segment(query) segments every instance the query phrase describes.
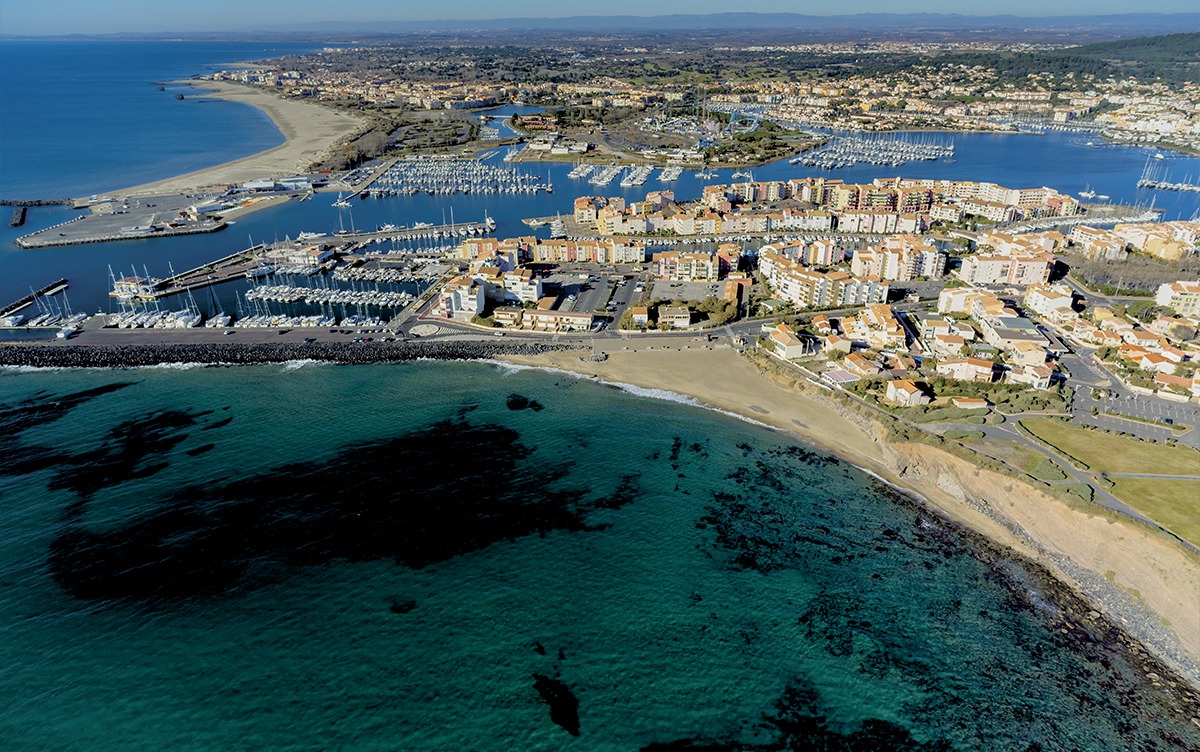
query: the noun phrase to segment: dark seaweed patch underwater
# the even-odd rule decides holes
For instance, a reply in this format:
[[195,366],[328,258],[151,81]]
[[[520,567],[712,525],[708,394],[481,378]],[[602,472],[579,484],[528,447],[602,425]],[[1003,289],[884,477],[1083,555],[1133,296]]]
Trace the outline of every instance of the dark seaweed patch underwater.
[[[1200,750],[1197,699],[1125,649],[1121,635],[1061,588],[843,462],[724,417],[538,373],[501,374],[482,364],[420,364],[346,369],[228,369],[162,374],[97,387],[83,374],[1,376],[16,395],[0,411],[0,524],[11,533],[0,552],[0,628],[6,634],[0,692],[14,701],[0,710],[0,737],[6,749],[233,747],[382,749],[907,750]],[[256,378],[273,390],[241,388]]]

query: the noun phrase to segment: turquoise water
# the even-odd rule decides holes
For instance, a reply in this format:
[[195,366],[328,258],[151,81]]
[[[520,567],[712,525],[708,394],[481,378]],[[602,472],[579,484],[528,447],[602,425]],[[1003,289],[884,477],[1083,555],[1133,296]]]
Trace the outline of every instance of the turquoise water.
[[293,364],[261,367],[0,373],[0,697],[0,740],[6,750],[311,749],[499,750],[780,749],[1036,750],[1200,749],[1200,733],[1147,683],[1100,629],[1078,625],[1065,602],[1015,562],[1004,559],[857,469],[765,429],[703,410],[558,375],[459,362],[370,367]]

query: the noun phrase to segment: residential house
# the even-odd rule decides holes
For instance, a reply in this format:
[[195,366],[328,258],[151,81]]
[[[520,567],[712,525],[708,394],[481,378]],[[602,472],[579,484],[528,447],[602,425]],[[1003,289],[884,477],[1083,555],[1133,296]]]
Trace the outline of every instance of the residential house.
[[888,380],[885,395],[885,400],[899,406],[908,407],[929,404],[930,399],[913,381],[906,379]]
[[939,362],[935,369],[938,374],[957,380],[989,383],[995,381],[997,373],[997,365],[993,361],[972,357],[951,357]]
[[678,328],[688,328],[691,324],[691,312],[687,306],[661,306],[658,311],[658,320],[660,324],[665,324],[673,329]]

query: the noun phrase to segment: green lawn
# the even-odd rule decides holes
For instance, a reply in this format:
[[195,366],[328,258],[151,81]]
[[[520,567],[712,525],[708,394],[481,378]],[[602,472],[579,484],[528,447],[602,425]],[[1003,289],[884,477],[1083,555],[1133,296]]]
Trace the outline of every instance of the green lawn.
[[1118,478],[1113,480],[1114,486],[1110,492],[1155,521],[1191,543],[1200,546],[1200,481]]
[[1040,439],[1090,467],[1094,473],[1140,473],[1170,475],[1200,475],[1200,452],[1186,446],[1169,447],[1073,426],[1048,418],[1026,418],[1019,423]]

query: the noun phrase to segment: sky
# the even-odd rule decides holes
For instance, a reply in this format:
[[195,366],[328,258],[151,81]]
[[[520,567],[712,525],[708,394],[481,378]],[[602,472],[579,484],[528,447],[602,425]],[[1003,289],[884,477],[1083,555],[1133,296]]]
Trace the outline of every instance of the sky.
[[832,5],[825,0],[693,0],[652,4],[641,0],[607,0],[603,5],[591,0],[457,0],[451,3],[420,3],[409,0],[353,0],[344,3],[325,0],[185,0],[5,0],[0,5],[0,35],[46,35],[88,33],[187,31],[250,31],[326,21],[480,20],[493,18],[613,15],[705,14],[735,10],[753,12],[790,12],[826,15],[831,13],[914,12],[966,13],[980,15],[1003,14],[1035,16],[1143,12],[1173,13],[1197,11],[1195,0],[1157,0],[1151,5],[1123,0],[1061,0],[1052,4],[1039,0],[1016,0],[964,3],[960,0],[912,0],[906,4],[888,0],[861,0],[849,5]]

